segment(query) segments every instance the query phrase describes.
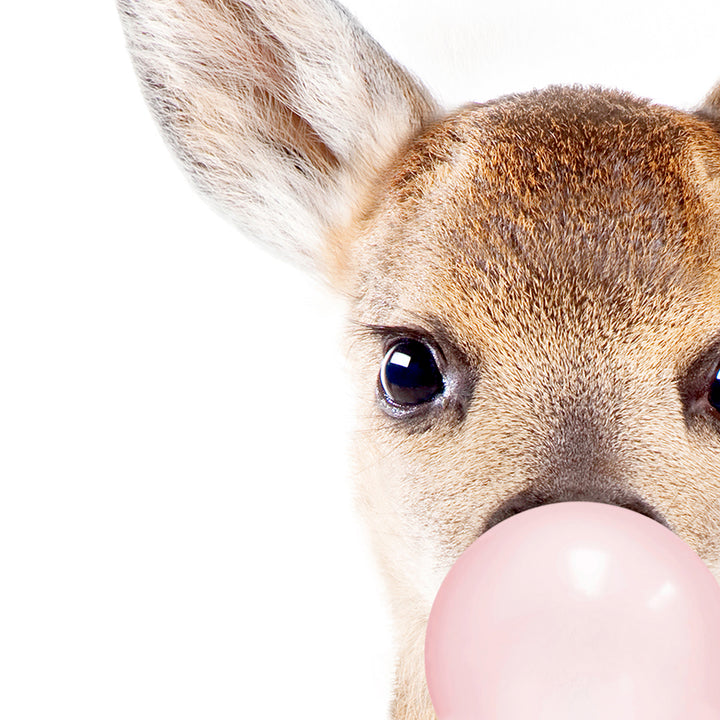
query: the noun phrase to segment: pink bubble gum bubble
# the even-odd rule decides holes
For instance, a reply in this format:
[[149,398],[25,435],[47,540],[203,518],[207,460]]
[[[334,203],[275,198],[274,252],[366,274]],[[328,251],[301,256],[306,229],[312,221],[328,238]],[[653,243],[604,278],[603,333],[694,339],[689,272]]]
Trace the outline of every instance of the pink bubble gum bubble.
[[538,507],[509,518],[482,535],[455,563],[437,594],[428,624],[425,651],[427,685],[439,720],[720,720],[720,586],[701,559],[678,537],[656,521],[626,509],[597,503],[571,502]]

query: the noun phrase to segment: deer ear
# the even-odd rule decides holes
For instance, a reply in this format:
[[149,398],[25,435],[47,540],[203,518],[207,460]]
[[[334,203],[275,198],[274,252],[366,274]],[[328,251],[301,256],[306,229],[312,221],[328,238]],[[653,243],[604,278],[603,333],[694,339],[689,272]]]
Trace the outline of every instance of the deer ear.
[[197,186],[243,230],[305,266],[324,271],[325,243],[331,232],[347,223],[355,201],[398,148],[437,114],[437,107],[425,89],[375,43],[347,12],[332,0],[118,0],[129,48],[149,104],[166,137]]
[[712,89],[712,90],[705,99],[697,112],[698,115],[706,119],[720,123],[720,83]]

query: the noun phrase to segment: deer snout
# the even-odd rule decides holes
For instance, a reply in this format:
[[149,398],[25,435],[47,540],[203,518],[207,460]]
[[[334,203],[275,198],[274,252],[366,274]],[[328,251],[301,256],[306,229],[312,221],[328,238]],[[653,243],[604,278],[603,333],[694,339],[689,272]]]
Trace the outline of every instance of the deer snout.
[[543,505],[564,502],[578,501],[604,503],[625,508],[646,516],[672,529],[661,513],[650,503],[632,491],[621,489],[615,486],[597,483],[589,485],[585,484],[569,485],[551,488],[532,486],[510,497],[499,505],[487,519],[482,529],[485,532],[502,521],[514,515]]

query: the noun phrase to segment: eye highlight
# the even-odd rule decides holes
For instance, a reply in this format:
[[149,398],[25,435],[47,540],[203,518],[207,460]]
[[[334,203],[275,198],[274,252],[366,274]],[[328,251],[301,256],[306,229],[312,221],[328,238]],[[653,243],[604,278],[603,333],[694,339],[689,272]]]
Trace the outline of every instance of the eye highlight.
[[404,407],[414,407],[428,402],[441,393],[444,388],[443,377],[439,369],[433,352],[427,343],[414,339],[406,338],[397,341],[390,348],[383,359],[380,371],[380,387],[387,401],[392,405]]

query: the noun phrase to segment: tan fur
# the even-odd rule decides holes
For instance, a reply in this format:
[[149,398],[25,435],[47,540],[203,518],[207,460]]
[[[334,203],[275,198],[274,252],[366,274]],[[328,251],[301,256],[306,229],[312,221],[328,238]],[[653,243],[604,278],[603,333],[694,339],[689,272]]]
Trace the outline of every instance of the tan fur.
[[[554,88],[467,107],[440,120],[424,90],[377,49],[333,2],[291,2],[284,11],[276,2],[122,0],[132,44],[140,46],[138,66],[151,74],[152,57],[175,53],[173,71],[182,83],[163,82],[152,98],[173,108],[157,111],[171,140],[197,172],[198,157],[212,156],[213,167],[201,166],[206,190],[248,174],[263,157],[282,175],[281,193],[297,194],[323,244],[320,250],[287,246],[287,254],[312,256],[350,303],[349,339],[360,404],[357,452],[358,504],[372,531],[375,549],[391,593],[399,651],[393,719],[430,720],[433,716],[423,674],[423,633],[434,594],[452,563],[485,528],[523,507],[568,499],[617,503],[658,518],[685,539],[720,578],[720,415],[707,401],[708,390],[720,363],[720,92],[715,91],[696,115],[665,108],[621,93],[591,88]],[[340,132],[337,117],[327,126],[310,107],[320,100],[315,89],[298,90],[298,73],[306,73],[293,25],[301,16],[320,12],[342,37],[361,38],[365,50],[342,62],[386,91],[386,100],[367,103],[366,112],[403,126],[390,140],[365,145],[373,131],[353,132],[353,112]],[[447,383],[443,398],[401,418],[386,412],[378,396],[378,367],[392,340],[410,334],[425,338],[437,348]],[[239,74],[190,61],[209,30],[217,37],[239,35],[249,58]],[[348,213],[317,214],[301,195],[314,188],[333,203],[346,202]],[[217,142],[216,113],[221,114],[223,134],[237,129],[250,160]],[[289,231],[286,218],[272,216],[272,197],[257,200],[279,228],[275,244]],[[156,23],[173,29],[147,39],[137,29]],[[231,84],[237,83],[238,107],[226,112]],[[341,80],[316,65],[326,88]],[[180,35],[193,53],[178,53],[171,45]],[[242,60],[220,42],[224,54],[240,67]],[[191,15],[206,12],[196,32]],[[312,37],[316,60],[323,38]],[[363,182],[346,182],[359,172]]]
[[[461,367],[473,389],[463,408],[453,400],[432,416],[401,423],[374,408],[373,390],[382,348],[375,334],[353,344],[361,397],[366,398],[360,455],[362,502],[392,594],[402,647],[395,718],[426,718],[421,648],[415,646],[439,583],[456,557],[477,537],[489,515],[507,498],[526,490],[550,499],[584,499],[623,503],[630,492],[643,498],[714,568],[720,554],[720,477],[715,465],[720,449],[720,417],[704,403],[704,394],[720,359],[718,347],[701,368],[692,363],[717,343],[720,328],[719,205],[720,138],[711,126],[695,117],[606,91],[559,88],[466,109],[428,130],[396,162],[368,215],[359,224],[353,261],[354,319],[360,326],[411,327],[438,341],[449,361]],[[435,328],[449,335],[444,347]]]

